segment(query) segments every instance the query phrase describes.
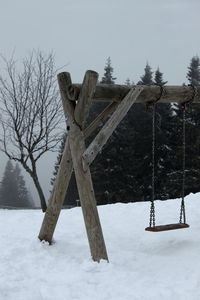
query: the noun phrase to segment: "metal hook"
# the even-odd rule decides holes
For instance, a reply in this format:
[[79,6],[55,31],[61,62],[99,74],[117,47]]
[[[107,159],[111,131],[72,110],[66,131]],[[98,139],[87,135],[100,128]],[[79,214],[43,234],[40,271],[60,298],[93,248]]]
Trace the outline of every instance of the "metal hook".
[[193,102],[196,97],[198,93],[198,91],[197,87],[191,84],[189,85],[188,86],[192,88],[193,92],[191,99],[188,99],[190,100],[183,102],[185,103],[181,103],[181,105],[184,110],[188,109],[190,104],[193,103]]
[[157,98],[153,101],[147,102],[146,105],[146,111],[152,111],[155,104],[162,98],[164,91],[164,87],[161,85],[156,85],[160,87],[160,93],[158,97],[159,98]]

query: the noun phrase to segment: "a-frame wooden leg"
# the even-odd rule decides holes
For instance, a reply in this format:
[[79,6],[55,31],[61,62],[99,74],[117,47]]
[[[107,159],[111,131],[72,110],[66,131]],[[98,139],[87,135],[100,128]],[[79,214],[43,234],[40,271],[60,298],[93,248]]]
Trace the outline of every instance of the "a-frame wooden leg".
[[83,132],[80,129],[75,123],[71,127],[69,137],[73,163],[76,179],[78,190],[82,208],[86,229],[90,247],[92,257],[94,261],[100,261],[100,259],[104,259],[108,260],[108,258],[105,245],[102,231],[97,209],[96,203],[92,181],[89,167],[86,172],[83,169],[82,160],[82,156],[85,150],[85,145]]
[[60,213],[63,204],[67,191],[71,176],[73,168],[70,148],[69,145],[69,139],[67,138],[64,149],[62,157],[57,176],[55,181],[54,186],[51,197],[48,204],[40,231],[39,236],[38,236],[41,241],[44,240],[50,243],[51,245],[52,241],[53,235]]
[[97,209],[91,176],[89,168],[86,172],[83,170],[82,159],[82,155],[86,149],[85,144],[83,128],[84,123],[88,115],[91,102],[95,90],[98,74],[92,71],[87,71],[85,75],[78,101],[75,107],[72,102],[68,100],[67,93],[67,89],[66,85],[68,74],[62,73],[58,75],[58,80],[62,98],[64,107],[69,117],[69,124],[70,128],[69,133],[69,141],[73,163],[79,195],[85,223],[90,249],[93,260],[98,262],[102,259],[108,260],[108,258],[104,240],[100,222]]
[[[67,137],[61,161],[59,168],[54,185],[54,186],[47,208],[38,237],[41,241],[44,240],[51,244],[54,231],[58,220],[63,203],[67,192],[68,186],[70,181],[73,168],[71,153],[69,145],[69,138]],[[72,84],[70,76],[68,75],[66,84],[69,86]],[[65,116],[67,116],[66,108],[64,107]]]
[[[58,80],[63,103],[64,112],[68,119],[69,130],[68,141],[65,146],[68,154],[63,155],[65,159],[67,158],[68,167],[64,166],[65,165],[60,166],[60,174],[62,174],[63,170],[68,171],[69,179],[65,177],[63,181],[68,185],[72,170],[72,160],[74,168],[80,199],[88,238],[92,257],[94,261],[100,261],[100,259],[104,259],[108,260],[108,258],[102,231],[97,209],[96,204],[90,170],[84,171],[82,165],[82,155],[85,149],[83,126],[89,112],[89,107],[94,93],[98,75],[96,72],[91,71],[87,71],[84,80],[78,102],[76,106],[69,100],[68,93],[68,89],[71,85],[71,79],[69,73],[62,73],[58,75]],[[41,240],[51,241],[53,234],[63,201],[57,202],[55,201],[56,197],[55,195],[59,196],[58,188],[61,178],[58,174],[56,181],[55,187],[49,204],[45,216],[39,236]],[[63,196],[61,189],[60,192]]]

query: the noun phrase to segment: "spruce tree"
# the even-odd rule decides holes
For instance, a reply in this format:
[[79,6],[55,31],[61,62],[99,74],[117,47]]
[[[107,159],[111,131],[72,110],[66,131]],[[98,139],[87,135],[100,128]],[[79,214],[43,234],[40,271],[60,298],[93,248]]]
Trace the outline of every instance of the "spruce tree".
[[125,85],[129,87],[133,87],[134,86],[134,82],[133,81],[131,82],[130,78],[127,78],[125,82]]
[[168,81],[163,81],[163,73],[160,72],[159,67],[158,67],[155,73],[154,80],[154,84],[157,85],[162,86],[166,84],[167,82]]
[[113,67],[111,65],[111,59],[109,56],[106,62],[106,65],[104,69],[105,70],[104,75],[102,78],[101,82],[99,83],[106,84],[115,84],[115,82],[116,78],[114,77],[113,76]]
[[[151,200],[152,166],[152,112],[146,111],[145,104],[136,103],[130,110],[127,115],[117,128],[105,146],[101,155],[97,156],[94,163],[91,165],[92,175],[94,182],[96,199],[98,204],[103,204],[119,202],[142,201]],[[155,155],[156,157],[156,197],[162,199],[166,199],[169,195],[174,196],[172,189],[168,190],[165,183],[167,179],[162,169],[169,166],[171,151],[169,147],[169,130],[171,133],[170,121],[171,123],[171,115],[170,104],[163,105],[159,104],[157,108],[156,117],[156,146],[157,150]],[[140,84],[153,84],[151,68],[148,64],[145,69],[145,75],[140,79],[144,80]],[[161,83],[165,84],[161,76]],[[169,127],[165,128],[166,122]],[[127,83],[130,84],[129,80]]]
[[148,65],[148,61],[144,69],[145,72],[143,76],[139,77],[141,78],[141,81],[138,82],[139,85],[152,85],[153,83],[153,79],[152,77],[153,73],[151,68],[149,64]]
[[29,194],[27,189],[26,186],[25,181],[22,175],[21,176],[21,172],[20,168],[18,164],[17,163],[14,169],[13,174],[15,179],[16,191],[16,196],[14,199],[15,202],[13,204],[14,207],[32,207],[31,199],[29,198]]
[[6,165],[2,180],[1,184],[0,197],[0,205],[3,206],[13,206],[13,202],[15,201],[17,187],[15,178],[13,174],[14,170],[12,162],[9,159]]
[[1,184],[0,195],[0,204],[1,206],[12,207],[32,207],[32,204],[27,190],[23,176],[21,175],[21,171],[18,164],[14,167],[10,160],[9,160],[6,165],[3,177]]
[[198,56],[193,56],[195,57],[192,57],[189,67],[188,66],[187,78],[190,84],[194,85],[195,86],[199,86],[200,84],[200,61]]
[[55,183],[56,176],[58,172],[59,167],[62,157],[62,156],[64,149],[67,136],[67,135],[68,134],[64,133],[62,138],[61,141],[58,151],[57,159],[54,166],[53,176],[50,181],[50,183],[53,187],[54,181]]
[[[79,199],[77,188],[76,181],[74,173],[72,173],[71,179],[70,181],[63,205],[65,206],[72,207],[77,205],[77,199]],[[64,133],[59,147],[57,159],[54,166],[53,177],[52,177],[50,182],[53,187],[57,175],[60,164],[62,157],[64,149],[67,136],[67,135],[68,134]]]
[[[186,159],[187,171],[186,192],[187,195],[190,192],[199,192],[200,188],[199,180],[200,172],[200,168],[199,164],[200,158],[200,118],[199,119],[200,109],[199,104],[194,103],[189,105],[189,109],[186,112]],[[188,71],[186,76],[190,84],[196,86],[200,86],[200,60],[197,55],[192,57],[190,64],[188,68]],[[183,114],[180,112],[181,115]],[[181,107],[180,110],[181,112]],[[180,118],[181,121],[181,116]]]

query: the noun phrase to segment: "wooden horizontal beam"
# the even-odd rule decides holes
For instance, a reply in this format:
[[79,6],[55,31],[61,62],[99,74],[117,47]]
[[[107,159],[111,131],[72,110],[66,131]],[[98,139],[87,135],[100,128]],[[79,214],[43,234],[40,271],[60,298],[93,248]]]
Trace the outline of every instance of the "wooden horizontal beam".
[[[193,100],[191,101],[194,103],[200,103],[200,87],[186,86],[164,86],[162,91],[159,86],[153,85],[151,86],[144,86],[143,85],[144,89],[136,101],[136,103],[142,103],[156,101],[159,99],[158,103],[165,103],[176,102],[181,103]],[[110,101],[121,102],[123,98],[127,95],[131,88],[127,86],[123,85],[115,85],[97,84],[94,96],[92,101]],[[74,84],[70,87],[71,95],[71,100],[77,100],[81,89],[81,84]]]

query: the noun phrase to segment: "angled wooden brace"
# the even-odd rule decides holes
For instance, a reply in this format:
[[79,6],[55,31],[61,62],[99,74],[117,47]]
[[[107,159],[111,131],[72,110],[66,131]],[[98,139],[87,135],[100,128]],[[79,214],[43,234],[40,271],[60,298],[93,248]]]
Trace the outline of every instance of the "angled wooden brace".
[[82,158],[83,168],[86,171],[97,155],[101,150],[118,125],[125,116],[131,107],[136,101],[138,97],[144,88],[142,86],[138,86],[136,87],[131,89],[129,92],[120,103],[117,108],[113,113],[109,120],[108,120],[100,131],[83,154]]

